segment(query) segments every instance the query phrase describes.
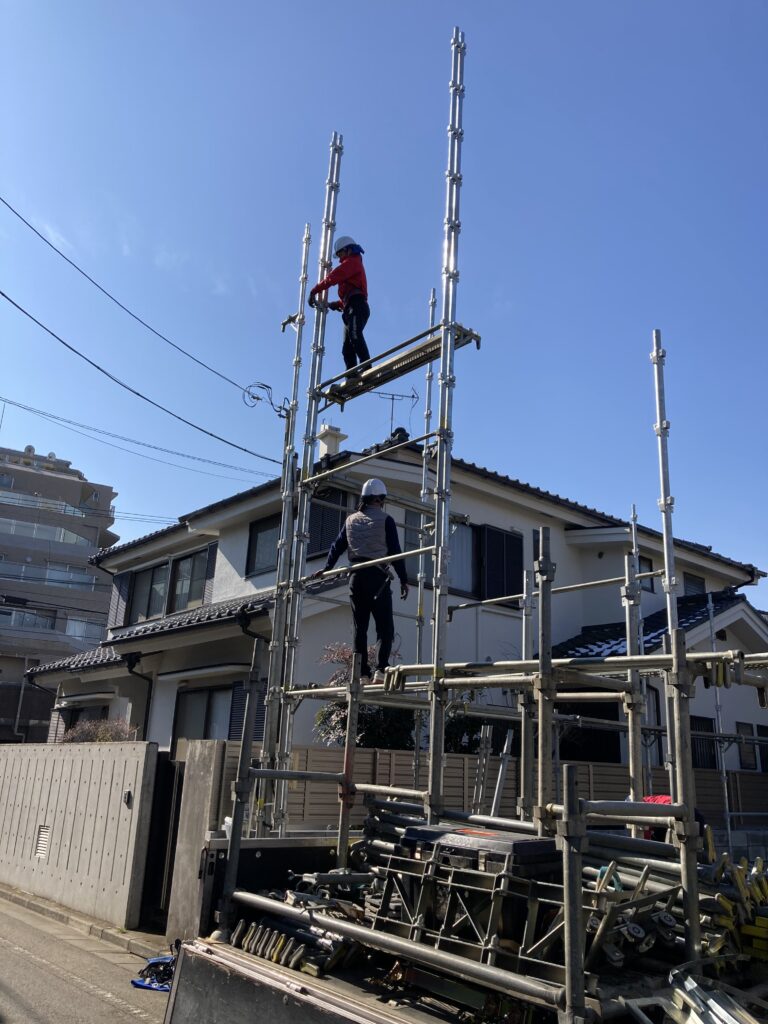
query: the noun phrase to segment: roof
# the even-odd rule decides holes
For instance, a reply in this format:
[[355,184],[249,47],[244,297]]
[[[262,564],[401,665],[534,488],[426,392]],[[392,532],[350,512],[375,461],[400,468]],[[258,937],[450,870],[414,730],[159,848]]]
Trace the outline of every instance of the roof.
[[[484,479],[491,480],[516,491],[536,497],[598,520],[603,525],[630,528],[628,521],[487,468],[472,462],[453,457],[452,466]],[[271,480],[208,505],[180,517],[179,523],[114,547],[101,550],[89,560],[96,565],[109,556],[140,545],[161,536],[186,527],[187,522],[247,500],[280,485],[280,479],[276,477]],[[326,456],[315,465],[315,471],[321,471],[364,454],[385,454],[393,445],[401,444],[406,435],[398,428],[389,439],[366,448],[361,453],[345,450],[331,456]],[[753,580],[768,575],[752,564],[740,562],[713,551],[711,546],[675,537],[676,546],[707,555],[749,574]],[[396,449],[395,456],[404,449],[421,457],[422,447],[414,442],[403,448]],[[645,526],[639,526],[644,534],[661,538],[662,532]]]
[[[626,627],[624,621],[585,627],[579,634],[554,646],[552,652],[554,658],[587,657],[606,657],[626,654]],[[679,628],[690,631],[708,620],[707,594],[677,597]],[[667,632],[667,613],[666,607],[646,617],[643,621],[643,653],[648,654],[661,647],[664,636]],[[747,604],[746,597],[729,589],[711,593],[715,617],[738,603]]]
[[241,614],[251,615],[265,611],[272,605],[274,598],[274,590],[247,597],[242,596],[213,604],[203,605],[190,610],[174,613],[159,619],[150,620],[120,629],[112,637],[112,643],[121,643],[126,640],[177,632],[202,625],[227,621],[233,621]]
[[243,614],[250,616],[266,611],[274,601],[274,590],[249,597],[241,597],[198,607],[191,610],[172,614],[163,618],[140,623],[120,630],[112,639],[112,643],[71,657],[42,665],[28,671],[31,676],[61,671],[78,672],[109,666],[115,666],[126,663],[124,657],[116,651],[112,644],[145,637],[173,633],[207,624],[233,621]]
[[106,644],[92,650],[32,668],[28,672],[29,676],[34,676],[57,671],[65,671],[78,672],[122,663],[123,659],[111,646]]

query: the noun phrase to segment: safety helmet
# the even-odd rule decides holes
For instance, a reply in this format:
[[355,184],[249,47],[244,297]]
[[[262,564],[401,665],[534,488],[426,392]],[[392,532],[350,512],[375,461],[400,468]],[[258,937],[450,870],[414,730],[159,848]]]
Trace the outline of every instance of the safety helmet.
[[361,494],[363,498],[387,497],[387,490],[383,481],[377,478],[371,478],[364,483]]
[[342,250],[357,244],[351,236],[340,236],[334,243],[334,254],[337,255]]

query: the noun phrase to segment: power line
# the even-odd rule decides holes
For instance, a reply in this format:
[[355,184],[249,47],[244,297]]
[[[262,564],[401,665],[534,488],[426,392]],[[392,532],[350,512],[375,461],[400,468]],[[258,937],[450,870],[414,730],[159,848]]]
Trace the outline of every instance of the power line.
[[[192,467],[181,465],[138,452],[132,450],[97,437],[93,437],[85,432],[61,423],[60,425],[65,429],[88,439],[141,458],[186,471],[221,479],[232,480],[251,484],[251,481],[229,476],[196,469]],[[250,469],[250,472],[267,478],[271,478],[271,474]],[[42,418],[47,418],[45,414],[41,413]]]
[[260,454],[228,440],[190,421],[160,404],[124,382],[102,367],[59,336],[1,290],[0,296],[7,301],[30,320],[74,354],[86,362],[98,371],[130,393],[188,426],[231,447],[257,458],[279,465],[279,460]]
[[188,459],[220,467],[261,476],[270,476],[263,472],[177,451],[108,431],[88,425],[42,410],[0,396],[0,402],[9,404],[15,407],[50,420],[80,428],[134,444]]
[[236,388],[246,395],[249,389],[244,387],[198,358],[158,331],[119,300],[66,255],[37,229],[17,210],[5,199],[5,198],[0,195],[0,201],[39,238],[102,293],[126,313],[157,337],[202,367]]

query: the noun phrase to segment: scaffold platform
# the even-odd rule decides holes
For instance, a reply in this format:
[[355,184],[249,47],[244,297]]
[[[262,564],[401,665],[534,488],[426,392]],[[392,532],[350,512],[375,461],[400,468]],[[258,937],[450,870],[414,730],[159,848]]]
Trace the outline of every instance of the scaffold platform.
[[[372,391],[440,358],[442,339],[441,329],[430,329],[426,337],[420,336],[421,340],[404,351],[397,351],[384,361],[370,365],[358,373],[340,375],[320,385],[319,394],[326,403],[326,407],[336,404],[343,408],[346,402],[361,395]],[[473,342],[479,350],[481,338],[476,332],[457,323],[455,327],[454,351]]]

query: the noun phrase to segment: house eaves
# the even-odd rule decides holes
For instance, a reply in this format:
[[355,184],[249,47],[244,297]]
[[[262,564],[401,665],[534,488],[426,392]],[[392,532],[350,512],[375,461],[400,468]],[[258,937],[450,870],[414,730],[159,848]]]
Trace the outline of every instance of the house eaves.
[[97,648],[70,657],[30,668],[27,673],[31,678],[56,672],[79,673],[98,669],[118,667],[124,663],[122,656],[116,652],[111,645],[106,644]]
[[[552,653],[555,658],[597,657],[619,656],[626,654],[626,626],[624,622],[612,622],[586,627],[578,634],[553,646]],[[679,627],[689,634],[709,619],[707,595],[690,595],[677,598]],[[667,612],[665,607],[643,619],[643,653],[649,654],[659,650],[667,633]],[[715,618],[739,604],[750,607],[744,595],[735,593],[731,588],[711,594]]]
[[252,618],[267,612],[274,602],[274,590],[249,597],[241,597],[198,607],[188,611],[174,613],[159,619],[146,621],[114,631],[109,641],[113,645],[118,645],[149,637],[166,636],[204,627],[234,623],[242,617]]
[[[275,478],[265,483],[225,498],[180,517],[178,524],[115,547],[98,552],[91,560],[96,566],[109,557],[172,535],[175,531],[216,532],[221,523],[216,524],[216,518],[228,513],[221,521],[246,518],[254,499],[263,507],[263,499],[271,491],[278,491],[280,484],[279,478]],[[493,482],[520,495],[532,499],[534,503],[553,506],[558,510],[560,519],[564,519],[563,512],[573,513],[580,521],[567,524],[565,529],[590,529],[598,526],[628,529],[630,525],[628,521],[574,501],[463,459],[453,458],[451,467],[476,478]],[[345,450],[331,456],[326,456],[315,464],[314,473],[339,466],[365,455],[379,455],[386,461],[387,453],[396,461],[407,453],[420,461],[422,449],[420,445],[412,443],[392,451],[393,439],[366,448],[361,453]],[[747,582],[755,582],[767,574],[752,564],[739,562],[713,551],[710,546],[675,537],[675,546],[682,550],[686,549],[726,565],[744,575]],[[638,532],[657,541],[662,539],[662,532],[640,524]],[[364,463],[360,471],[365,472]]]

